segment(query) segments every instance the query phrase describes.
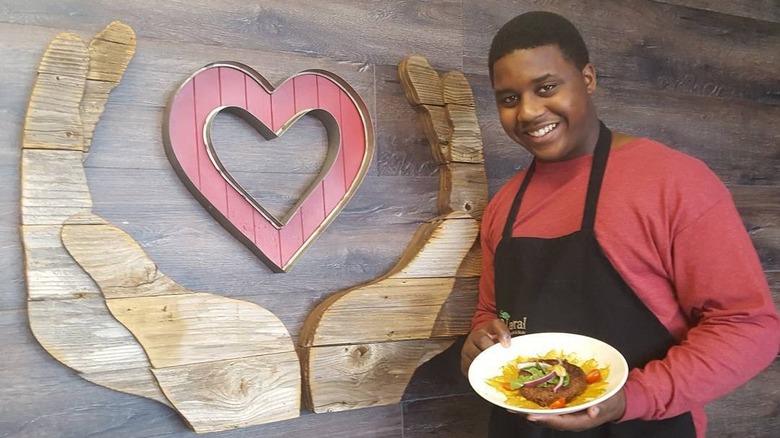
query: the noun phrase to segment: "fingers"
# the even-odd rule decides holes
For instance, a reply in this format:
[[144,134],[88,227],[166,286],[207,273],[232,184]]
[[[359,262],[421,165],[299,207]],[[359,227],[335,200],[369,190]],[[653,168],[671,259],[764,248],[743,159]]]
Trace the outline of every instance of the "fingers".
[[421,113],[424,131],[431,147],[435,161],[440,165],[442,188],[438,201],[439,211],[443,214],[453,211],[465,211],[475,218],[480,219],[488,199],[487,180],[484,168],[484,159],[480,128],[476,114],[474,101],[470,85],[463,74],[457,71],[448,72],[440,76],[423,57],[413,55],[403,60],[399,65],[399,77],[408,101]]
[[480,347],[483,350],[497,343],[499,343],[505,347],[509,347],[511,344],[511,336],[505,323],[499,319],[492,320],[484,326],[474,331],[476,338],[477,334],[482,336],[478,338],[474,340]]
[[468,336],[461,351],[461,370],[464,375],[468,375],[468,370],[474,359],[484,348],[481,348],[475,339],[481,336],[481,334],[473,330]]
[[621,390],[616,395],[605,401],[597,405],[581,411],[569,414],[561,415],[528,415],[527,420],[556,430],[579,431],[587,430],[608,422],[617,420],[622,417],[625,407],[625,396]]
[[501,343],[504,347],[508,347],[511,343],[511,337],[505,324],[500,319],[496,319],[471,331],[467,337],[461,352],[461,370],[466,376],[471,363],[481,352],[497,343]]
[[495,319],[489,323],[488,327],[488,331],[494,343],[501,343],[502,346],[507,347],[511,346],[511,336],[508,329],[506,325],[503,321],[499,319]]
[[575,413],[563,415],[528,415],[527,420],[536,424],[559,431],[583,431],[597,426],[602,423],[595,424],[585,411],[581,411]]
[[60,33],[54,37],[45,51],[38,67],[38,71],[28,104],[23,131],[22,144],[23,149],[74,151],[82,151],[84,143],[82,123],[79,106],[84,92],[89,63],[88,51],[83,41],[78,35],[70,33]]
[[136,37],[132,27],[115,20],[93,37],[88,47],[90,56],[86,85],[80,105],[80,112],[83,125],[84,147],[84,152],[87,152],[91,144],[94,131],[107,102],[110,92],[119,84],[128,65],[134,55],[136,47]]

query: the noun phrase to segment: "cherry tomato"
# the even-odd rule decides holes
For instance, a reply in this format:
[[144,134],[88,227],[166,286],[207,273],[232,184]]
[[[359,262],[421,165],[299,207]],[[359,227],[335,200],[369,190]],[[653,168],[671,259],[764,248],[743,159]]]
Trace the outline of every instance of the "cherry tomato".
[[601,374],[599,370],[595,369],[591,371],[586,375],[586,381],[589,385],[590,384],[597,382],[601,380]]
[[549,405],[549,408],[554,409],[563,408],[566,404],[566,399],[563,397],[559,398]]

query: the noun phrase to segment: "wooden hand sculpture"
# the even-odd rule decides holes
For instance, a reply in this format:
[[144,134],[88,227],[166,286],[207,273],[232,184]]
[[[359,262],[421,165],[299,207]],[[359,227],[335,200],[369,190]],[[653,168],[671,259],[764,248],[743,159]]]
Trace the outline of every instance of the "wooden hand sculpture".
[[[190,291],[164,275],[130,236],[92,213],[92,201],[83,166],[94,130],[112,89],[119,83],[135,51],[135,35],[130,27],[115,21],[93,38],[88,48],[77,34],[57,34],[43,55],[29,102],[22,140],[22,230],[27,278],[29,322],[35,337],[50,354],[86,379],[103,386],[153,399],[176,409],[196,432],[210,432],[298,417],[300,412],[301,362],[286,328],[276,316],[255,304],[211,294]],[[399,402],[416,367],[448,348],[458,336],[467,333],[476,301],[480,254],[476,241],[487,194],[480,135],[469,84],[459,71],[438,75],[423,58],[413,56],[400,63],[399,74],[408,99],[419,110],[436,161],[440,166],[439,217],[420,227],[395,268],[375,281],[334,294],[321,303],[306,320],[300,339],[306,400],[314,412],[344,410]]]
[[315,308],[306,321],[300,339],[303,365],[306,403],[316,412],[344,410],[399,402],[416,368],[449,347],[459,335],[466,334],[475,308],[480,261],[478,235],[480,218],[488,197],[481,138],[470,87],[461,72],[449,72],[440,77],[422,57],[412,55],[399,65],[399,74],[407,99],[419,110],[435,161],[440,165],[439,217],[420,227],[398,263],[389,273],[371,283],[334,294]]
[[22,232],[28,288],[28,310],[31,329],[42,346],[61,362],[80,373],[86,379],[109,388],[154,399],[176,409],[197,432],[209,432],[298,417],[300,410],[300,367],[294,344],[282,322],[267,310],[251,303],[188,290],[162,274],[132,238],[91,212],[92,202],[82,163],[110,91],[118,84],[135,51],[135,35],[131,28],[116,21],[93,38],[88,49],[78,35],[67,33],[57,35],[44,53],[29,102],[22,142]]

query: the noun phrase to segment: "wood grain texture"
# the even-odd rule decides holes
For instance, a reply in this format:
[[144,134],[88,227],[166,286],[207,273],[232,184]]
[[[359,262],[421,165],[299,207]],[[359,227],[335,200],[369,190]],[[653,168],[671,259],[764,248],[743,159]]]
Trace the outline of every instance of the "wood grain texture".
[[740,215],[759,255],[764,269],[768,271],[780,271],[780,220],[780,202],[776,202],[780,197],[780,187],[774,186],[733,186],[729,187]]
[[[318,305],[310,314],[303,328],[299,344],[305,347],[362,342],[366,343],[431,338],[438,319],[468,320],[470,307],[447,308],[454,313],[441,315],[442,307],[454,289],[455,279],[460,263],[471,249],[479,231],[476,221],[461,213],[455,213],[420,228],[395,268],[391,269],[386,276],[366,285],[331,295]],[[441,336],[457,336],[465,332],[437,333]],[[440,324],[439,327],[458,327],[458,324]],[[362,327],[359,331],[354,330],[357,324]],[[466,293],[474,300],[475,295]],[[468,329],[461,324],[460,330]]]
[[759,438],[769,438],[773,436],[780,426],[780,418],[777,411],[780,406],[780,390],[776,384],[780,379],[780,359],[776,359],[768,368],[752,380],[735,391],[707,405],[706,410],[708,417],[708,435],[732,438],[752,437]]
[[[166,437],[192,437],[196,435],[173,409],[169,409],[152,400],[120,394],[84,380],[52,359],[36,343],[29,331],[27,319],[24,311],[0,310],[0,343],[4,348],[15,351],[13,355],[7,355],[0,370],[0,380],[3,384],[2,424],[0,428],[5,436],[16,438],[65,436],[76,437],[119,436],[131,438]],[[278,422],[211,434],[221,438],[245,438],[258,436],[276,438],[306,435],[316,428],[318,436],[330,438],[350,438],[365,431],[379,437],[399,437],[401,432],[401,405],[387,406],[334,414],[314,415],[307,411],[295,420]]]
[[[239,359],[247,357],[294,352],[288,333],[276,316],[254,304],[205,293],[192,293],[180,295],[133,298],[119,298],[107,300],[107,304],[113,315],[134,334],[146,352],[154,368],[171,367],[228,359]],[[297,360],[284,365],[294,370],[298,369]]]
[[456,275],[458,277],[478,277],[481,275],[482,263],[482,253],[479,240],[479,238],[474,244],[468,254],[463,259]]
[[[107,306],[113,316],[132,332],[152,364],[152,372],[169,400],[197,432],[209,432],[292,418],[298,415],[300,402],[300,368],[297,355],[284,326],[275,315],[254,304],[206,293],[192,293],[163,275],[133,239],[111,225],[66,224],[63,228],[63,243],[71,255],[90,275],[104,292]],[[282,400],[271,409],[266,401],[278,398]],[[262,409],[253,404],[261,401],[265,403]]]
[[136,46],[136,37],[132,28],[126,24],[118,21],[113,21],[93,37],[88,46],[89,62],[88,72],[83,97],[80,103],[80,112],[83,126],[84,152],[88,151],[98,121],[103,112],[110,93],[119,84],[126,69],[135,52]]
[[[465,76],[460,71],[450,71],[440,77],[423,57],[414,55],[406,58],[398,66],[399,79],[408,100],[418,111],[433,153],[434,161],[440,164],[440,185],[438,205],[440,213],[448,213],[454,211],[465,211],[480,220],[488,199],[487,178],[485,174],[482,141],[471,88]],[[431,110],[435,101],[433,89],[438,91],[445,112]],[[437,127],[442,125],[446,122],[448,128],[444,131]],[[424,99],[419,96],[429,96]]]
[[[70,215],[89,212],[92,202],[82,164],[86,144],[79,104],[83,97],[89,69],[89,56],[81,38],[74,34],[60,33],[50,42],[39,64],[37,77],[28,105],[22,142],[21,178],[22,184],[21,207],[22,239],[25,251],[25,269],[28,287],[28,313],[31,328],[39,343],[59,361],[80,372],[101,374],[109,371],[117,381],[127,378],[125,382],[111,385],[127,392],[167,403],[155,381],[146,371],[149,364],[145,354],[126,330],[111,317],[102,301],[99,289],[86,277],[80,267],[64,253],[60,237],[61,226]],[[105,223],[99,217],[86,216],[73,223]],[[99,112],[93,112],[94,117],[99,117]]]
[[454,339],[440,339],[436,340],[414,340],[365,344],[317,346],[305,350],[304,361],[309,366],[304,366],[305,380],[309,383],[305,392],[307,406],[315,412],[331,412],[398,403],[416,368],[423,363],[446,349],[453,343]]
[[[436,215],[435,192],[428,189],[436,186],[436,179],[391,177],[386,182],[372,181],[362,185],[353,201],[299,262],[301,268],[283,276],[272,275],[254,255],[245,250],[203,211],[181,186],[177,189],[175,175],[158,172],[132,171],[125,175],[112,177],[117,173],[106,170],[96,173],[95,177],[107,182],[93,190],[93,194],[107,200],[100,208],[100,214],[113,222],[118,223],[143,246],[166,274],[193,290],[220,290],[232,297],[252,300],[280,315],[294,315],[312,307],[314,303],[327,294],[371,280],[393,267],[420,222]],[[199,269],[193,269],[193,254],[212,254],[211,260],[194,263]],[[300,319],[292,316],[290,329],[294,331]],[[392,201],[393,197],[406,199],[402,205]],[[146,202],[151,202],[150,208],[138,209]],[[373,240],[379,233],[384,237],[381,241]],[[127,187],[133,181],[134,187]]]
[[22,212],[22,225],[60,225],[70,216],[79,213],[89,212],[93,205],[82,164],[84,154],[80,151],[56,150],[44,150],[24,149],[22,153],[21,177],[22,181],[21,206]]
[[[68,253],[90,276],[98,284],[105,299],[167,296],[178,294],[186,294],[190,292],[164,275],[131,237],[110,224],[87,224],[68,221],[62,228],[62,242]],[[75,221],[84,216],[76,216]]]
[[479,233],[479,224],[469,215],[461,210],[442,216],[419,228],[417,232],[410,243],[410,248],[399,261],[398,266],[389,273],[389,278],[403,279],[418,278],[457,277],[460,265],[470,250]]
[[[449,162],[466,163],[475,163],[482,164],[484,161],[481,134],[476,113],[473,106],[460,105],[448,103],[446,107],[448,116],[452,127],[451,135],[448,142],[450,146],[447,157]],[[469,84],[465,84],[465,90],[470,90]]]
[[[307,405],[316,412],[351,409],[398,402],[415,368],[450,346],[455,339],[435,340],[433,336],[455,336],[463,334],[469,329],[468,318],[473,306],[444,306],[453,291],[459,266],[471,250],[478,234],[478,223],[466,211],[458,211],[420,228],[397,265],[386,276],[366,285],[329,296],[310,313],[302,330],[299,343],[302,347],[304,380]],[[381,347],[371,350],[371,361],[362,361],[365,345],[374,345],[381,341]],[[368,391],[356,398],[343,392],[355,391],[356,378],[360,385],[359,392]],[[393,380],[387,380],[383,368],[392,367]],[[467,288],[459,288],[472,301],[476,296]],[[361,358],[360,366],[354,367],[355,354]],[[419,348],[425,346],[427,353],[422,355]]]
[[[505,1],[490,0],[483,2],[465,2],[464,7],[465,36],[472,42],[464,50],[464,73],[487,73],[487,55],[491,37],[500,26],[515,14],[537,9],[549,10],[566,16],[580,29],[591,53],[599,76],[625,81],[640,89],[657,90],[690,95],[749,100],[776,104],[778,80],[776,73],[780,57],[776,49],[780,43],[780,33],[775,22],[766,21],[652,1],[633,3],[611,0],[593,4],[587,1],[533,0],[517,5],[508,16]],[[763,6],[777,11],[777,6],[771,2],[763,2]],[[598,18],[600,22],[623,23],[619,25],[601,25],[593,19]],[[720,1],[721,11],[725,5]]]
[[[161,146],[161,112],[173,90],[189,75],[206,64],[227,58],[240,61],[257,69],[274,85],[298,72],[307,69],[323,69],[339,75],[358,91],[372,111],[374,106],[373,81],[373,66],[355,62],[341,62],[321,57],[313,58],[304,54],[285,53],[237,48],[226,53],[223,46],[191,44],[182,52],[181,44],[163,40],[147,39],[135,55],[130,68],[123,75],[121,84],[112,90],[108,106],[95,133],[89,150],[98,149],[88,158],[87,167],[171,169]],[[20,113],[30,96],[31,77],[45,47],[53,35],[52,30],[43,27],[9,24],[0,22],[0,38],[19,41],[12,46],[0,47],[0,54],[6,62],[3,67],[9,72],[8,81],[3,84],[4,102],[12,110],[0,117],[0,127],[9,127],[8,135],[17,135],[24,118]],[[297,123],[274,147],[278,149],[272,160],[253,160],[254,169],[266,169],[273,172],[301,172],[301,167],[315,165],[315,160],[304,153],[306,144],[302,139],[309,134],[289,136],[299,129]],[[16,148],[3,148],[0,157],[4,157]],[[217,139],[228,143],[232,138],[229,134]],[[119,146],[124,153],[109,153]],[[89,38],[97,27],[89,26]],[[24,33],[25,39],[15,38]]]
[[[651,137],[672,147],[702,160],[728,185],[758,185],[777,186],[780,180],[772,150],[778,134],[769,120],[777,120],[780,115],[780,106],[763,104],[740,100],[731,102],[719,99],[655,92],[636,92],[630,88],[619,86],[614,88],[606,86],[601,90],[598,102],[604,120],[617,130]],[[644,99],[643,105],[630,105],[636,99]]]
[[294,351],[286,352],[236,360],[216,360],[212,362],[159,368],[153,368],[152,371],[171,402],[197,433],[214,432],[285,420],[298,417],[300,410],[300,376],[298,368],[288,366],[294,361],[297,365],[298,358]]
[[[446,105],[466,106],[471,108],[475,107],[474,97],[468,80],[464,74],[458,70],[454,70],[443,73],[440,77],[441,85],[441,92]],[[458,121],[453,121],[453,125],[458,125]]]
[[317,325],[310,336],[302,339],[306,346],[330,345],[334,344],[379,342],[414,339],[425,339],[432,336],[432,329],[443,303],[452,291],[455,278],[422,278],[404,279],[388,278],[379,282],[331,296],[311,314],[310,319],[315,318]]
[[25,268],[28,300],[38,300],[80,298],[98,298],[102,296],[100,290],[78,264],[74,262],[62,245],[60,235],[61,227],[56,225],[23,225],[21,229],[21,234],[24,245]]
[[[51,132],[71,129],[90,138],[111,91],[117,84],[134,52],[134,36],[130,27],[114,22],[93,40],[91,47],[90,80],[98,83],[84,95],[87,61],[79,51],[61,49],[71,41],[81,42],[80,37],[61,34],[51,42],[39,66],[39,76],[49,74],[76,77],[75,93],[66,89],[62,94],[38,80],[28,107],[28,116],[23,143],[22,178],[23,183],[22,210],[28,277],[33,279],[29,298],[67,298],[54,301],[29,301],[30,325],[42,346],[58,360],[76,370],[92,382],[105,382],[109,387],[156,400],[175,407],[197,431],[216,431],[298,417],[300,407],[300,367],[295,349],[283,324],[273,314],[253,304],[208,294],[194,294],[163,275],[132,238],[91,213],[91,198],[81,159],[89,144],[83,141],[76,147],[40,140],[29,140],[36,131],[34,115],[44,113],[47,96],[60,96],[69,103],[79,103],[89,123],[82,127],[80,117],[51,117]],[[77,279],[58,285],[54,292],[46,291],[46,281],[57,283],[62,269]],[[103,293],[80,277],[79,265],[88,272]],[[87,326],[92,331],[96,326],[105,327],[97,337],[84,331]],[[112,315],[128,328],[139,342],[118,326]],[[265,408],[246,408],[264,397]],[[62,256],[62,244],[78,265]],[[37,151],[33,148],[44,146],[56,151]],[[82,300],[91,294],[99,299]],[[77,73],[67,70],[72,63]],[[64,185],[64,196],[57,190]],[[166,396],[161,395],[159,381]],[[30,207],[43,207],[41,212]]]
[[[2,424],[0,428],[5,436],[16,438],[65,436],[76,437],[119,436],[133,438],[164,437],[191,437],[196,436],[176,412],[148,399],[121,394],[84,380],[70,370],[53,360],[35,341],[30,333],[26,313],[22,310],[0,310],[0,343],[6,351],[13,351],[14,355],[6,355],[0,370],[0,380],[3,384]],[[256,436],[279,438],[295,435],[304,436],[315,428],[319,436],[331,438],[353,438],[357,431],[370,431],[375,436],[386,437],[401,436],[401,405],[381,407],[335,414],[315,415],[306,413],[294,421],[283,421],[208,435],[223,438],[246,438]],[[23,294],[23,287],[18,292]]]
[[[438,171],[438,162],[444,162],[440,157],[432,158],[432,150],[435,155],[438,149],[434,149],[426,137],[426,131],[420,129],[422,122],[414,106],[409,103],[399,79],[398,64],[380,65],[375,67],[377,78],[376,84],[377,90],[375,116],[378,125],[377,134],[377,169],[380,176],[434,176]],[[446,118],[440,118],[441,123],[435,129],[442,128],[441,138],[445,140],[449,127]]]
[[[399,67],[399,74],[408,100],[414,105],[433,102],[439,97],[447,110],[445,115],[451,134],[446,141],[439,141],[439,133],[431,131],[428,135],[435,160],[443,163],[441,167],[454,170],[440,179],[439,210],[450,215],[420,228],[397,265],[387,276],[365,286],[332,295],[317,306],[307,319],[299,341],[304,350],[304,372],[308,404],[316,411],[352,409],[368,405],[397,402],[408,379],[381,383],[382,375],[373,375],[367,380],[361,379],[363,386],[383,388],[382,393],[364,401],[355,400],[341,401],[334,407],[333,397],[344,398],[339,392],[353,385],[348,363],[344,364],[342,372],[332,375],[321,366],[325,349],[336,348],[334,361],[344,363],[353,358],[352,352],[344,357],[341,346],[363,343],[383,342],[384,346],[391,345],[397,356],[409,356],[402,360],[386,355],[387,347],[377,351],[370,369],[372,374],[385,362],[401,366],[396,374],[411,375],[411,370],[430,358],[417,355],[402,348],[414,348],[419,344],[408,344],[409,339],[429,342],[436,328],[445,336],[464,334],[470,326],[466,323],[457,324],[469,317],[461,311],[473,311],[472,306],[444,307],[445,300],[451,295],[460,264],[473,249],[478,232],[478,224],[469,213],[480,215],[487,201],[487,178],[467,178],[461,163],[452,160],[467,156],[472,174],[477,173],[484,176],[478,128],[469,86],[462,74],[450,73],[442,82],[424,59],[413,57],[404,60]],[[471,136],[468,132],[476,133],[477,142],[451,141]],[[455,208],[448,201],[453,198],[467,200]],[[429,119],[424,125],[430,128],[438,123]],[[355,326],[362,326],[360,337],[356,337]],[[423,110],[421,117],[431,117],[433,113]],[[475,185],[476,189],[471,191],[463,185]],[[460,105],[450,104],[449,99],[457,100]],[[359,348],[356,353],[362,357],[365,353]],[[360,375],[367,372],[359,369],[354,371]],[[474,293],[466,293],[472,300]],[[470,148],[474,153],[463,153]],[[450,107],[459,107],[451,113]],[[326,380],[330,385],[321,385]],[[453,153],[457,145],[459,152]]]
[[452,135],[452,128],[449,122],[447,109],[443,106],[427,105],[423,104],[416,107],[421,115],[420,120],[427,139],[430,144],[434,159],[437,164],[444,164],[451,160],[447,155],[450,150],[449,145]]
[[79,105],[84,92],[88,67],[88,51],[83,41],[78,35],[71,33],[61,33],[54,37],[48,46],[39,64],[36,79],[29,102],[23,130],[22,147],[26,149],[51,149],[83,151],[85,142],[81,115]]
[[407,99],[419,111],[436,163],[443,164],[453,162],[483,163],[481,135],[470,85],[464,75],[458,71],[450,71],[441,76],[430,66],[425,58],[415,55],[403,59],[398,67],[399,79]]
[[766,273],[775,304],[778,309],[780,309],[780,271],[768,271]]
[[469,278],[456,278],[451,292],[445,301],[442,303],[434,325],[431,331],[431,337],[434,338],[465,335],[471,330],[471,319],[476,311],[478,296],[479,277],[471,277]]
[[131,334],[109,314],[102,299],[88,299],[33,301],[28,302],[28,314],[33,333],[46,350],[57,359],[81,373],[114,372],[125,369],[148,368],[149,363],[143,350],[133,339]]
[[756,19],[758,20],[771,21],[776,23],[780,22],[780,6],[776,2],[757,0],[744,0],[736,3],[728,0],[653,0],[658,2],[687,7],[693,9],[698,9],[716,12],[722,14]]
[[454,162],[440,168],[440,184],[442,188],[439,193],[438,202],[439,211],[443,213],[459,211],[465,211],[475,218],[480,220],[488,201],[488,183],[484,164]]
[[426,58],[418,55],[414,55],[404,58],[399,64],[399,78],[403,87],[404,93],[410,103],[416,106],[421,105],[436,106],[443,107],[445,103],[445,99],[442,93],[442,85],[438,73],[431,67]]
[[153,377],[149,373],[150,364],[144,351],[137,343],[130,332],[109,314],[102,299],[89,298],[36,301],[29,301],[27,311],[30,327],[38,343],[57,360],[80,373],[83,378],[108,387],[120,391],[148,398],[165,404],[169,404]]
[[471,395],[476,396],[471,387],[466,376],[460,371],[460,355],[466,336],[459,336],[451,346],[416,369],[413,377],[404,394],[403,399],[407,406],[416,400],[431,399],[445,399],[449,397],[461,395]]
[[103,370],[95,372],[80,373],[79,376],[93,383],[119,392],[137,395],[143,397],[150,399],[169,407],[173,408],[170,402],[161,389],[157,380],[152,373],[152,369],[148,366],[110,371]]
[[[194,0],[186,4],[173,3],[162,5],[147,1],[136,0],[132,8],[107,2],[97,10],[85,9],[81,0],[68,0],[55,9],[48,8],[46,0],[9,0],[0,15],[0,22],[70,29],[91,32],[118,18],[131,25],[140,39],[173,41],[179,45],[208,45],[228,48],[228,53],[237,48],[297,55],[304,54],[311,58],[321,57],[364,64],[393,64],[410,53],[432,52],[425,56],[452,69],[460,67],[462,9],[460,0],[433,0],[421,3],[370,1],[332,0],[313,9],[311,4],[300,0],[289,1],[273,0],[257,5],[235,0],[215,4],[206,0]],[[76,17],[68,12],[81,11]],[[33,11],[50,11],[44,15]]]
[[404,416],[410,421],[404,425],[404,437],[415,438],[431,437],[442,438],[487,438],[487,426],[492,406],[475,394],[454,396],[447,398],[434,398],[417,400],[404,405]]

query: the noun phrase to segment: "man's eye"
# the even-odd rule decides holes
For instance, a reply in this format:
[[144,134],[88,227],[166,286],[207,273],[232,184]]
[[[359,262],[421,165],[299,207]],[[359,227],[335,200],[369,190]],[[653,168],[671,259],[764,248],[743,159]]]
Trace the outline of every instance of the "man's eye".
[[517,101],[518,100],[518,96],[516,95],[510,95],[502,98],[500,101],[502,104],[507,105],[511,104]]
[[554,84],[547,84],[540,87],[540,91],[544,93],[547,93],[555,89],[556,85]]

